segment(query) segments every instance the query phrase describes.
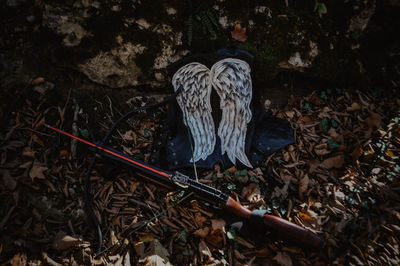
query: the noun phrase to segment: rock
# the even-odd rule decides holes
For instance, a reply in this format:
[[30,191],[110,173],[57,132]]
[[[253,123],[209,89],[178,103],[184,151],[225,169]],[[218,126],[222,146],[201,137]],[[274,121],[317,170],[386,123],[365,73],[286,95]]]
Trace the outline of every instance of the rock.
[[55,33],[64,37],[63,41],[63,45],[67,47],[71,47],[78,46],[82,39],[90,35],[79,23],[83,22],[84,18],[80,15],[75,12],[75,13],[66,6],[60,7],[54,7],[50,5],[46,4],[43,14],[43,19],[42,24],[55,32]]
[[107,52],[101,52],[96,56],[86,61],[78,66],[78,69],[84,73],[88,78],[95,82],[114,88],[139,85],[138,79],[142,73],[141,69],[136,65],[135,60],[136,56],[143,53],[147,48],[139,44],[133,44],[129,42],[117,47]]

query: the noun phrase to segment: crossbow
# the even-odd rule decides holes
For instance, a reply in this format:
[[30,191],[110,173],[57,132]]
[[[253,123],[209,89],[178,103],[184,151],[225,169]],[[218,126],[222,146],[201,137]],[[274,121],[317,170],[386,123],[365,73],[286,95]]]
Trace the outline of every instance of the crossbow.
[[162,185],[171,188],[179,188],[192,193],[196,196],[233,215],[245,220],[255,226],[263,225],[273,232],[283,238],[294,242],[304,247],[316,250],[320,249],[323,245],[324,240],[316,234],[300,226],[274,215],[267,214],[266,211],[258,210],[251,211],[243,206],[229,195],[211,186],[203,184],[188,176],[177,171],[167,171],[156,167],[124,154],[119,151],[109,147],[88,141],[63,131],[50,125],[45,126],[50,129],[86,144],[97,153],[127,165],[135,169],[139,176],[156,184]]

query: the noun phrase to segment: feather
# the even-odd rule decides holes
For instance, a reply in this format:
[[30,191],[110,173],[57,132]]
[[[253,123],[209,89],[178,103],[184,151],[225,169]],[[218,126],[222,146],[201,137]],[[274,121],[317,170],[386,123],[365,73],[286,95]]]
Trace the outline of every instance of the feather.
[[214,124],[211,113],[210,95],[212,87],[210,77],[210,70],[205,66],[196,62],[192,62],[180,68],[174,75],[172,79],[172,83],[175,91],[182,86],[182,90],[176,99],[183,113],[183,120],[185,125],[189,128],[194,141],[194,148],[192,161],[197,161],[201,159],[205,160],[214,150],[216,141],[216,137]]
[[247,126],[251,119],[252,115],[250,107],[250,103],[252,98],[252,85],[249,65],[245,62],[241,60],[232,58],[226,58],[214,64],[211,70],[211,82],[220,97],[220,107],[222,110],[222,116],[218,130],[218,135],[221,140],[221,150],[222,154],[226,153],[229,159],[235,164],[237,159],[245,165],[252,168],[252,166],[245,153],[245,145]]

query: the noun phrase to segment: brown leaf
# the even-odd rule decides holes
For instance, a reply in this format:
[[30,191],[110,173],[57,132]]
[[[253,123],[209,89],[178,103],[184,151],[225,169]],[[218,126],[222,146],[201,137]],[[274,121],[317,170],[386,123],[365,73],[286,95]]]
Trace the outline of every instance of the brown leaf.
[[9,260],[10,265],[27,265],[27,257],[25,253],[19,253],[15,255],[14,256],[10,261]]
[[4,186],[10,191],[12,191],[16,188],[17,184],[16,180],[11,175],[8,170],[4,170],[2,173],[3,178],[2,178]]
[[317,155],[322,156],[330,153],[331,151],[328,150],[328,145],[325,143],[321,144],[320,144],[314,147],[314,151]]
[[370,112],[370,116],[366,119],[365,118],[365,122],[369,127],[374,128],[372,127],[380,128],[382,119],[382,115],[381,117],[379,114],[372,112]]
[[302,200],[303,198],[303,193],[305,193],[307,191],[309,182],[309,178],[307,174],[305,174],[303,178],[299,181],[298,187],[298,191],[300,199]]
[[317,160],[312,160],[310,161],[309,162],[309,169],[308,173],[312,174],[317,169],[320,164],[321,163]]
[[167,261],[166,261],[161,257],[157,255],[152,255],[139,260],[140,263],[147,266],[170,266],[171,264]]
[[248,36],[246,36],[246,28],[241,28],[241,27],[238,23],[237,25],[236,23],[235,28],[231,33],[232,38],[236,40],[241,42],[245,42],[247,40]]
[[59,151],[59,155],[61,159],[71,159],[71,154],[66,150],[64,149]]
[[263,199],[263,197],[261,195],[260,189],[258,184],[256,183],[250,183],[249,185],[243,188],[241,195],[242,197],[247,199],[248,201],[252,203],[256,203],[262,201]]
[[273,259],[278,262],[279,265],[286,266],[292,266],[292,261],[289,255],[285,252],[278,252],[276,256]]
[[226,224],[225,220],[221,219],[213,219],[211,220],[212,228],[213,231],[220,230],[223,232],[225,232],[225,228]]
[[32,182],[33,182],[35,178],[44,179],[46,178],[43,172],[49,168],[46,167],[41,163],[37,161],[35,161],[29,173],[30,178],[31,176]]
[[203,238],[207,237],[208,233],[209,235],[210,229],[209,227],[204,227],[206,228],[199,229],[194,232],[194,235],[199,236],[197,237]]
[[202,226],[204,222],[208,221],[207,220],[200,212],[196,212],[195,215],[195,219],[196,223],[200,226]]
[[325,160],[321,163],[321,167],[328,169],[335,168],[340,168],[342,167],[344,163],[344,159],[343,159],[342,155],[337,155],[332,157],[331,157]]
[[44,143],[38,136],[34,134],[32,137],[33,141],[40,145],[40,146],[44,147]]
[[267,247],[264,248],[256,250],[256,256],[259,257],[263,258],[264,257],[269,257],[271,254],[270,248],[269,250]]
[[82,242],[81,241],[80,239],[76,238],[66,235],[66,233],[62,231],[60,231],[55,237],[53,244],[53,248],[60,251],[61,250],[66,250],[75,246]]
[[353,102],[351,106],[346,108],[346,110],[350,112],[353,111],[357,111],[361,109],[361,107],[357,102]]
[[200,257],[201,261],[205,262],[209,260],[210,259],[212,255],[210,250],[207,245],[202,239],[199,244],[199,248],[198,249],[200,253]]
[[242,260],[244,260],[246,257],[237,250],[235,248],[234,251],[235,258]]
[[26,148],[25,146],[22,152],[22,156],[24,157],[28,157],[33,158],[35,157],[35,151],[33,151],[28,145]]
[[238,236],[236,236],[234,240],[236,242],[241,245],[251,249],[255,248],[254,247],[254,245],[250,243],[243,238]]
[[42,83],[46,80],[42,77],[38,77],[34,79],[33,79],[31,83],[31,85],[37,85]]

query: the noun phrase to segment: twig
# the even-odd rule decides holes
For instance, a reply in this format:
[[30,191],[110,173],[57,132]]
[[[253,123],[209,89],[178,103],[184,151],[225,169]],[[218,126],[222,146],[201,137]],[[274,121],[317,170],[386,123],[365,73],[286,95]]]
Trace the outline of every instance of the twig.
[[52,135],[42,132],[38,131],[35,130],[30,128],[25,128],[26,127],[22,128],[15,128],[18,130],[26,130],[31,131],[38,134],[49,137],[52,137]]
[[[79,110],[79,105],[78,105],[76,100],[74,98],[73,100],[75,108],[72,126],[72,133],[74,136],[78,136],[78,126],[77,126]],[[76,168],[77,166],[77,151],[76,153],[77,147],[77,140],[73,139],[71,141],[71,151],[72,159],[74,160],[74,164]]]

